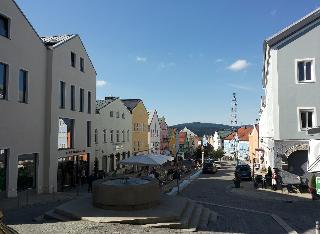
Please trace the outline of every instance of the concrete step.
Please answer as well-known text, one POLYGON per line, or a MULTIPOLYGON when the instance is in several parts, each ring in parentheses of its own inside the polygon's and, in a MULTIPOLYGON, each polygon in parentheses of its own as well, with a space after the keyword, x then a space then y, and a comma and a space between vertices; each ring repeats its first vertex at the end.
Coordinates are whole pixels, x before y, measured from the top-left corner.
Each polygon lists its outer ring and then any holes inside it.
POLYGON ((196 205, 189 220, 189 223, 187 228, 182 229, 182 231, 189 232, 193 232, 197 231, 198 226, 200 221, 201 215, 203 211, 203 206, 201 205, 196 205))
POLYGON ((44 215, 44 219, 49 220, 47 219, 51 219, 65 222, 69 221, 71 220, 66 217, 55 212, 55 210, 51 210, 47 211, 44 215))
POLYGON ((178 229, 180 228, 181 229, 188 228, 190 223, 190 221, 192 217, 193 212, 197 205, 193 202, 190 201, 187 206, 185 210, 182 215, 180 222, 180 225, 176 226, 178 227, 173 227, 178 229))
POLYGON ((60 209, 56 208, 54 210, 54 213, 58 215, 59 216, 64 217, 64 218, 69 220, 70 221, 75 221, 80 219, 71 214, 60 209))
POLYGON ((210 215, 210 209, 206 208, 203 208, 203 212, 202 212, 198 228, 199 229, 202 231, 207 229, 209 221, 210 215))

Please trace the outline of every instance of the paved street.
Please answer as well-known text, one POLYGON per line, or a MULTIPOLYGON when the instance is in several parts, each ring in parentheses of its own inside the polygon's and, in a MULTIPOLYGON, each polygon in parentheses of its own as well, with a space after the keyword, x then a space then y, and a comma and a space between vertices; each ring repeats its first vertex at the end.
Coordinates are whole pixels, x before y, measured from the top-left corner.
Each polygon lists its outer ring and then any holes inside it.
MULTIPOLYGON (((298 199, 293 200, 289 198, 280 200, 272 198, 273 194, 269 193, 262 199, 254 194, 242 194, 231 192, 232 182, 234 170, 234 166, 227 164, 214 175, 202 175, 192 183, 184 191, 182 195, 197 201, 202 202, 211 209, 217 212, 220 216, 217 223, 210 226, 210 231, 221 232, 254 233, 284 233, 286 232, 275 219, 271 217, 271 213, 279 217, 292 228, 299 233, 305 233, 307 232, 314 233, 315 220, 320 220, 320 215, 319 213, 320 203, 317 201, 298 199)), ((289 197, 284 194, 283 197, 289 197)), ((251 182, 242 182, 245 183, 253 183, 251 182)))

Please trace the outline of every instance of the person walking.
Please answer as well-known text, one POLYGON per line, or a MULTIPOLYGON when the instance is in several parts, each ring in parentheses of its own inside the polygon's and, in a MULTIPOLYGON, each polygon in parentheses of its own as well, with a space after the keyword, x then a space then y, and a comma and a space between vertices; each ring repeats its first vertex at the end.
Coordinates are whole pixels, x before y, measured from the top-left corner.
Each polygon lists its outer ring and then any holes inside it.
POLYGON ((274 168, 273 170, 272 179, 271 183, 272 181, 272 188, 275 192, 277 189, 277 174, 274 168))
POLYGON ((92 185, 94 178, 93 174, 90 174, 88 177, 88 193, 92 192, 92 185))

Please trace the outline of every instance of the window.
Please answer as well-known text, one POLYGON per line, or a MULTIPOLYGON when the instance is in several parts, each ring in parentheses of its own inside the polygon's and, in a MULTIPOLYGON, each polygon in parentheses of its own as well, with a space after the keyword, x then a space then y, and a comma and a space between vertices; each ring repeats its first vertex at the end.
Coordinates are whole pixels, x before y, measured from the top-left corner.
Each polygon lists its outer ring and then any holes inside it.
POLYGON ((300 110, 300 130, 305 130, 309 128, 311 128, 313 127, 314 119, 313 121, 314 115, 314 110, 310 109, 312 110, 300 110))
POLYGON ((83 72, 84 72, 84 60, 81 56, 80 58, 80 71, 83 72))
POLYGON ((4 99, 3 100, 7 99, 7 66, 6 64, 0 63, 0 99, 4 99))
POLYGON ((84 89, 80 88, 80 112, 83 112, 84 110, 84 89))
POLYGON ((314 81, 313 72, 313 61, 311 60, 306 60, 302 61, 298 61, 297 64, 297 72, 298 82, 307 82, 314 81))
POLYGON ((110 117, 113 117, 113 111, 110 111, 110 117))
POLYGON ((6 191, 7 173, 7 166, 8 150, 4 149, 0 149, 0 192, 6 191))
POLYGON ((60 108, 64 109, 65 107, 65 82, 61 81, 60 82, 60 108))
POLYGON ((125 131, 123 129, 122 134, 122 141, 125 142, 125 131))
POLYGON ((99 130, 95 129, 95 144, 98 144, 98 131, 99 130))
POLYGON ((5 37, 9 38, 9 19, 1 15, 0 16, 0 35, 5 37))
POLYGON ((69 149, 73 148, 74 140, 74 121, 73 119, 63 118, 59 118, 58 127, 59 125, 58 134, 58 149, 69 149))
POLYGON ((120 111, 116 112, 116 118, 119 118, 120 117, 119 112, 120 111))
POLYGON ((70 91, 71 97, 71 110, 74 111, 75 111, 75 86, 73 85, 71 85, 71 93, 70 91))
POLYGON ((113 136, 113 130, 110 130, 110 142, 113 142, 114 141, 113 136))
POLYGON ((88 113, 91 114, 91 93, 92 92, 88 91, 88 113))
POLYGON ((107 141, 107 133, 105 132, 107 132, 105 128, 103 131, 103 135, 104 143, 108 142, 107 141))
POLYGON ((116 141, 119 142, 120 142, 119 130, 117 130, 116 133, 116 141))
POLYGON ((27 103, 27 71, 20 69, 19 74, 19 102, 23 103, 27 103))
POLYGON ((125 113, 122 113, 122 119, 125 119, 125 113))
POLYGON ((87 121, 87 147, 91 147, 91 121, 87 121))
POLYGON ((76 54, 73 52, 71 52, 71 66, 75 68, 76 66, 76 54))
POLYGON ((37 166, 36 159, 37 159, 36 154, 24 154, 18 156, 18 172, 17 185, 17 189, 18 191, 25 190, 29 188, 36 188, 36 171, 37 169, 36 164, 37 166))
POLYGON ((130 136, 129 135, 130 131, 128 129, 127 131, 127 142, 131 141, 130 140, 130 136))

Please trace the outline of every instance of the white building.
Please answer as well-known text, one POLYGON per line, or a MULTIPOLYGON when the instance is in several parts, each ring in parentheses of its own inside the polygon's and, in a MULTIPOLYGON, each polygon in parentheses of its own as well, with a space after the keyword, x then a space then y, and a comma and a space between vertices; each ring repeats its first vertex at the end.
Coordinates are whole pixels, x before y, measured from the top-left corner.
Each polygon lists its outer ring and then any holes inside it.
POLYGON ((78 35, 69 35, 49 37, 40 37, 13 0, 0 0, 0 108, 1 112, 0 119, 0 195, 11 197, 17 196, 17 191, 30 188, 39 193, 57 191, 59 181, 62 189, 65 185, 73 185, 78 182, 72 178, 76 173, 64 170, 57 160, 65 162, 68 168, 74 168, 75 163, 88 172, 88 162, 93 152, 90 145, 91 133, 91 124, 95 108, 96 73, 78 35), (64 132, 63 138, 59 133, 59 124, 63 122, 60 133, 64 132), (67 135, 65 131, 65 125, 67 125, 67 135))
POLYGON ((105 100, 96 100, 96 109, 95 126, 96 126, 94 139, 95 143, 95 154, 99 161, 99 168, 107 172, 111 172, 115 170, 120 168, 119 161, 124 159, 130 157, 132 148, 132 116, 130 112, 126 106, 119 98, 111 97, 106 97, 105 100))
POLYGON ((49 191, 62 191, 66 187, 74 186, 79 183, 80 175, 88 176, 93 167, 94 155, 94 149, 91 142, 92 136, 92 123, 94 119, 95 109, 96 83, 96 72, 81 40, 77 34, 68 35, 41 37, 47 49, 47 78, 46 133, 45 137, 47 141, 46 156, 45 164, 48 169, 48 174, 43 176, 49 181, 49 191), (59 123, 62 119, 67 127, 67 145, 61 148, 58 143, 59 123))
POLYGON ((217 131, 214 133, 213 140, 213 146, 214 150, 222 149, 222 140, 218 132, 217 131))
POLYGON ((305 175, 307 166, 307 159, 308 139, 311 137, 306 133, 307 129, 319 125, 318 117, 320 112, 320 70, 316 68, 320 66, 320 56, 319 52, 320 42, 320 9, 318 9, 289 26, 273 36, 265 40, 264 45, 264 61, 263 84, 265 95, 262 99, 261 103, 260 130, 260 144, 264 151, 264 161, 267 166, 282 168, 298 175, 305 175))
POLYGON ((149 149, 149 153, 154 154, 160 154, 160 127, 158 115, 156 110, 152 111, 149 111, 148 125, 149 125, 148 139, 149 149))

